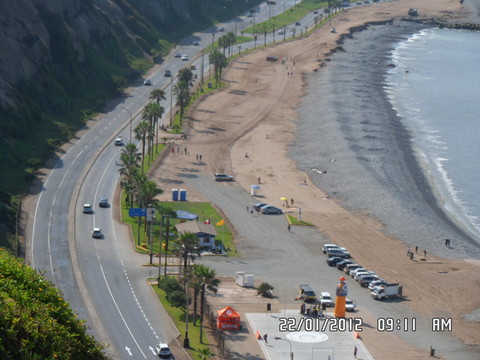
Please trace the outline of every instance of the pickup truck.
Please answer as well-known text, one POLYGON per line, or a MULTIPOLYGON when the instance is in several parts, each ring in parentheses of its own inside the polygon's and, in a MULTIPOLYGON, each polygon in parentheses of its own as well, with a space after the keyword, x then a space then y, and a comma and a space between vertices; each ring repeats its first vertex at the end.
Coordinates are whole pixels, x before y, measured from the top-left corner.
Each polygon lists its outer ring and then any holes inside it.
POLYGON ((372 290, 370 294, 375 300, 379 300, 387 298, 390 298, 398 296, 402 296, 402 286, 397 283, 393 284, 389 284, 376 287, 372 290))

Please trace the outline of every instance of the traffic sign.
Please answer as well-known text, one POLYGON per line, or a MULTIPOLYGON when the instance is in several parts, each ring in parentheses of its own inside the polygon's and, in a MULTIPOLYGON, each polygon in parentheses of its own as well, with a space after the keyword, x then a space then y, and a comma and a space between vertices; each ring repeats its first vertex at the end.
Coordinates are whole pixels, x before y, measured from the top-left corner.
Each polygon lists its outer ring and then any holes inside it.
POLYGON ((129 216, 132 217, 142 217, 146 216, 147 213, 146 208, 130 208, 129 211, 129 216))

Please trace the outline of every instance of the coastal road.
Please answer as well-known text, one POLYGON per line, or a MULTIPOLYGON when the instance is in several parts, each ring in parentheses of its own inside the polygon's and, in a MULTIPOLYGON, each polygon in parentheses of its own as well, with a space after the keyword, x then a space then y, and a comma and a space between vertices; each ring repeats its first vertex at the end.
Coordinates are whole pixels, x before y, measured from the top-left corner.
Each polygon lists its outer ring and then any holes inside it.
MULTIPOLYGON (((116 224, 112 212, 118 205, 118 201, 112 202, 110 208, 101 209, 97 205, 99 197, 108 197, 111 202, 118 179, 116 164, 121 148, 112 145, 117 135, 129 140, 143 106, 148 100, 152 87, 143 85, 142 78, 134 84, 135 88, 126 96, 120 99, 114 108, 80 137, 73 140, 53 163, 55 164, 43 179, 37 195, 35 207, 28 223, 27 235, 28 241, 27 258, 33 268, 39 270, 63 292, 65 298, 82 319, 86 319, 96 337, 108 346, 108 354, 118 359, 139 359, 156 358, 152 347, 160 341, 171 341, 177 335, 145 280, 149 277, 156 277, 158 269, 140 266, 146 262, 146 258, 134 253, 130 244, 130 236, 120 224, 116 224), (104 239, 92 239, 91 231, 94 226, 102 227, 104 239), (94 215, 82 214, 82 205, 87 202, 94 205, 94 215)), ((165 89, 167 96, 171 93, 168 86, 174 82, 163 76, 163 70, 168 68, 175 72, 187 63, 170 55, 157 73, 151 75, 152 85, 165 89)), ((183 45, 177 51, 199 58, 199 46, 183 45)), ((163 104, 168 113, 172 101, 168 98, 163 104)))

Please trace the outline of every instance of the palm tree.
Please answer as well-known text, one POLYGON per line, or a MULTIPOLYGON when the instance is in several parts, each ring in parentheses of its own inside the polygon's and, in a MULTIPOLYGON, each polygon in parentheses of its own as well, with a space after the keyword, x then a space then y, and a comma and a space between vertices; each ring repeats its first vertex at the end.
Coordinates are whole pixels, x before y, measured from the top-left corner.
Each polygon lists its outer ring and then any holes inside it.
POLYGON ((157 104, 161 104, 159 103, 163 100, 166 100, 165 91, 162 89, 156 88, 152 90, 150 94, 150 99, 155 100, 157 104))
POLYGON ((135 128, 134 131, 135 139, 138 140, 142 141, 142 165, 141 167, 142 173, 144 168, 143 164, 145 155, 145 152, 146 138, 150 130, 150 126, 148 122, 144 120, 145 121, 141 121, 135 128))
POLYGON ((231 48, 234 43, 235 45, 236 39, 236 37, 234 33, 233 32, 229 32, 225 35, 227 36, 227 40, 229 49, 229 58, 231 55, 231 48))
POLYGON ((187 271, 188 261, 188 257, 194 253, 198 253, 197 248, 198 240, 197 236, 193 233, 186 232, 186 233, 181 234, 177 241, 178 246, 179 244, 179 252, 181 256, 182 256, 184 260, 183 272, 185 275, 187 271))
POLYGON ((190 100, 189 84, 184 81, 178 81, 173 90, 174 95, 175 93, 176 99, 176 105, 180 107, 180 122, 182 122, 185 109, 188 104, 190 100))
POLYGON ((208 360, 215 355, 207 348, 202 348, 204 349, 199 350, 199 352, 201 360, 208 360))
POLYGON ((216 274, 215 270, 209 268, 209 267, 202 264, 195 264, 194 266, 193 273, 196 280, 200 286, 201 297, 200 308, 200 342, 204 341, 203 340, 203 321, 205 305, 205 293, 206 289, 215 293, 218 291, 218 287, 220 283, 220 280, 216 278, 216 274))
MULTIPOLYGON (((158 149, 158 127, 159 119, 163 116, 165 109, 156 102, 151 102, 146 105, 143 110, 142 118, 149 121, 149 123, 155 131, 155 135, 157 147, 157 151, 158 149)), ((155 90, 159 90, 163 93, 163 90, 157 89, 155 90)))
POLYGON ((127 197, 127 202, 130 202, 130 207, 133 207, 133 187, 134 179, 137 174, 139 170, 139 164, 141 160, 141 154, 137 152, 136 145, 132 143, 128 143, 122 151, 120 158, 121 162, 120 167, 118 170, 121 176, 120 186, 126 191, 127 197))
POLYGON ((180 69, 178 73, 178 77, 179 81, 183 81, 187 84, 189 92, 190 90, 194 83, 194 75, 190 68, 185 67, 181 69, 180 69))
POLYGON ((225 55, 218 51, 218 50, 214 50, 209 54, 209 59, 210 63, 214 65, 214 73, 216 82, 216 86, 218 86, 219 81, 221 77, 222 71, 227 65, 227 61, 225 55))

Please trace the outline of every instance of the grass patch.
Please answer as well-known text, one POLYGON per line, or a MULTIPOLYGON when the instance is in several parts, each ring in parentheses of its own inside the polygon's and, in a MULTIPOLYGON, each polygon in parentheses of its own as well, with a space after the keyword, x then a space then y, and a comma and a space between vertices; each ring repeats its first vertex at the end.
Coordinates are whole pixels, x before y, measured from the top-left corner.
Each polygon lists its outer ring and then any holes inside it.
MULTIPOLYGON (((152 287, 163 306, 171 318, 181 335, 181 339, 180 341, 182 344, 185 337, 185 313, 181 309, 173 307, 166 298, 166 293, 156 285, 152 285, 152 287)), ((196 327, 191 321, 193 317, 189 312, 189 322, 188 331, 190 346, 190 354, 195 359, 201 359, 199 352, 201 349, 210 348, 207 337, 204 330, 203 337, 203 343, 200 343, 200 331, 198 318, 196 327)), ((204 320, 203 328, 205 329, 206 325, 204 320)), ((190 299, 192 304, 193 299, 190 299)))
POLYGON ((290 224, 294 226, 314 226, 314 224, 307 222, 303 220, 298 220, 298 218, 292 215, 290 215, 286 214, 287 218, 290 224))

